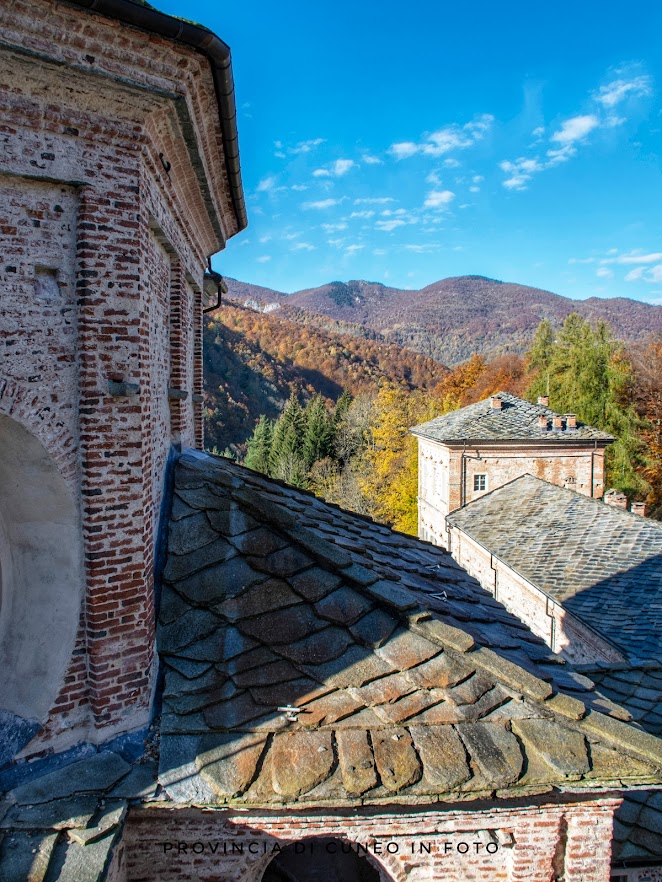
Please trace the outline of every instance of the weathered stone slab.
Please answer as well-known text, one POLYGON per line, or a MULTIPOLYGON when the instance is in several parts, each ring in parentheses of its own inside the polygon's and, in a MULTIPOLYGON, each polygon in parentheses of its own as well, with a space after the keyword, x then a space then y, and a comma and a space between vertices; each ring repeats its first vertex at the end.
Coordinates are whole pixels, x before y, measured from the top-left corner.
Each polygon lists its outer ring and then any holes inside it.
POLYGON ((289 528, 289 533, 296 542, 300 545, 310 554, 324 562, 337 567, 349 567, 352 563, 352 558, 350 554, 331 541, 324 539, 319 532, 299 526, 289 528))
POLYGON ((288 660, 280 659, 262 666, 255 667, 237 672, 233 674, 233 679, 237 686, 241 688, 260 686, 269 686, 300 678, 300 673, 288 660))
POLYGON ((382 723, 401 723, 417 715, 427 708, 439 702, 433 697, 431 693, 425 690, 418 690, 407 695, 392 703, 381 705, 377 705, 373 708, 375 713, 382 723))
POLYGON ((222 686, 224 682, 228 679, 226 675, 219 673, 212 665, 208 670, 196 679, 189 679, 172 670, 166 669, 165 680, 165 684, 163 694, 164 698, 179 697, 205 691, 222 686))
POLYGON ((220 534, 227 537, 232 537, 243 533, 259 526, 258 522, 248 514, 235 507, 231 507, 226 510, 208 510, 207 515, 212 526, 220 534))
POLYGON ((190 603, 183 598, 168 585, 164 585, 161 594, 158 620, 163 624, 171 624, 187 612, 190 608, 190 603))
POLYGON ((389 676, 382 677, 357 688, 349 689, 350 693, 368 707, 395 701, 405 696, 417 688, 407 679, 405 674, 397 672, 389 676))
POLYGON ((238 553, 224 538, 216 538, 216 540, 187 554, 177 555, 169 554, 163 574, 164 581, 171 583, 176 583, 218 563, 232 558, 238 553))
POLYGON ((302 701, 302 697, 310 695, 320 687, 316 681, 303 677, 285 682, 251 688, 250 693, 256 702, 267 707, 276 708, 282 706, 298 706, 302 701))
POLYGON ((85 827, 89 822, 97 810, 99 800, 97 794, 75 796, 62 799, 57 799, 28 806, 15 806, 3 820, 0 824, 0 829, 40 829, 44 830, 53 829, 65 829, 71 827, 85 827))
POLYGON ((454 702, 459 705, 466 704, 473 704, 494 686, 493 681, 477 673, 475 673, 467 679, 450 689, 450 694, 454 702))
POLYGON ((95 841, 85 845, 81 845, 75 842, 60 841, 56 846, 52 860, 52 866, 53 878, 61 882, 103 882, 106 877, 106 872, 112 856, 112 851, 119 837, 120 827, 115 827, 103 836, 95 841))
POLYGON ((159 782, 175 802, 198 804, 213 803, 217 797, 209 785, 198 773, 196 762, 200 740, 200 735, 162 735, 160 745, 159 782))
POLYGON ((373 572, 375 571, 356 563, 344 569, 343 574, 343 578, 347 580, 348 579, 360 585, 365 586, 372 584, 377 581, 379 577, 373 572))
POLYGON ((341 583, 341 579, 328 571, 318 567, 314 567, 296 575, 290 577, 289 582, 296 592, 305 598, 310 601, 317 601, 324 597, 341 583))
MULTIPOLYGON (((177 591, 194 603, 208 604, 221 602, 225 599, 239 594, 255 583, 264 580, 264 575, 255 571, 242 559, 234 557, 177 582, 176 587, 177 591)), ((233 548, 232 553, 237 554, 233 548)))
POLYGON ((201 776, 218 796, 225 798, 231 798, 245 791, 254 777, 267 740, 267 733, 229 733, 222 735, 214 735, 204 736, 201 740, 195 762, 201 776))
POLYGON ((179 520, 170 520, 168 535, 168 548, 169 554, 180 555, 186 555, 209 544, 218 538, 217 532, 212 529, 204 512, 200 512, 192 516, 179 520))
POLYGON ((474 645, 474 641, 473 637, 464 631, 449 625, 437 618, 431 618, 418 621, 412 625, 412 629, 423 636, 440 644, 445 647, 449 647, 463 653, 472 649, 474 645))
POLYGON ((135 799, 148 800, 154 797, 157 785, 158 770, 155 763, 139 763, 133 766, 129 774, 124 778, 109 792, 108 798, 135 799))
POLYGON ((287 541, 273 531, 263 527, 258 528, 233 537, 231 541, 234 546, 242 553, 248 555, 264 556, 281 549, 287 546, 287 541))
POLYGON ((338 658, 352 641, 346 630, 330 626, 319 632, 290 645, 282 645, 278 647, 278 652, 290 659, 296 664, 315 665, 338 658))
POLYGON ((377 778, 372 750, 369 743, 367 731, 359 729, 345 729, 336 732, 336 740, 343 783, 346 790, 351 796, 359 796, 377 785, 377 778))
POLYGON ((300 715, 298 722, 303 726, 310 728, 321 726, 329 726, 351 715, 361 707, 360 703, 346 691, 339 690, 327 694, 306 704, 304 710, 300 715))
POLYGON ((257 558, 253 557, 249 559, 251 563, 274 576, 285 577, 296 573, 309 567, 314 563, 313 559, 297 548, 291 546, 287 546, 266 556, 257 558))
POLYGON ((583 718, 586 713, 586 708, 585 704, 576 698, 559 693, 547 699, 546 706, 554 712, 575 720, 583 718))
POLYGON ((413 683, 424 688, 447 687, 452 687, 471 676, 476 668, 467 663, 463 657, 458 657, 451 653, 446 651, 419 665, 408 670, 406 676, 413 683))
POLYGON ((587 778, 607 781, 622 778, 646 778, 656 773, 656 766, 634 758, 623 752, 601 744, 591 743, 591 771, 586 774, 587 778))
POLYGON ((391 582, 385 580, 381 580, 364 587, 364 590, 379 602, 384 602, 401 611, 405 611, 414 608, 419 604, 414 593, 399 587, 391 582))
POLYGON ((472 761, 479 770, 487 786, 496 788, 504 787, 517 781, 522 771, 523 759, 517 739, 500 723, 459 723, 457 729, 468 750, 472 761))
POLYGON ((429 726, 417 726, 413 725, 409 728, 423 765, 424 776, 431 786, 441 792, 450 792, 471 777, 471 772, 467 763, 465 748, 459 736, 452 726, 445 725, 429 726))
POLYGON ((578 732, 561 726, 552 720, 540 719, 522 719, 512 721, 512 731, 523 740, 527 757, 541 760, 554 772, 561 777, 576 777, 586 774, 590 769, 584 737, 578 732))
POLYGON ((212 688, 200 692, 171 695, 165 700, 167 705, 178 715, 193 714, 224 700, 229 699, 236 695, 238 691, 234 683, 223 675, 218 674, 218 684, 212 688))
POLYGON ((373 750, 378 771, 382 782, 387 789, 393 792, 397 792, 412 784, 420 778, 421 768, 410 736, 406 729, 399 727, 392 727, 384 729, 371 731, 373 750))
POLYGON ((179 497, 187 506, 197 510, 224 510, 231 506, 231 501, 224 491, 220 494, 215 492, 209 487, 205 485, 191 489, 185 489, 178 486, 175 494, 175 498, 179 497))
POLYGON ((5 836, 0 845, 0 866, 3 882, 42 882, 45 878, 58 835, 58 832, 49 834, 21 832, 5 836))
POLYGON ((508 686, 534 699, 543 700, 551 696, 553 691, 551 686, 540 678, 534 676, 519 666, 491 650, 484 647, 471 653, 471 662, 492 674, 508 686))
POLYGON ((170 624, 159 623, 157 630, 157 645, 159 651, 168 654, 174 654, 191 644, 208 636, 221 625, 221 620, 208 610, 198 609, 192 609, 176 621, 170 624))
POLYGON ((350 626, 350 631, 356 640, 367 647, 374 648, 382 646, 391 636, 398 626, 398 621, 383 610, 378 609, 367 614, 354 624, 350 626))
POLYGON ((321 665, 311 665, 306 667, 307 672, 319 681, 338 688, 349 686, 360 687, 365 683, 393 672, 395 670, 394 666, 376 656, 372 651, 355 645, 350 647, 340 657, 321 665))
POLYGON ((70 829, 68 832, 69 839, 81 845, 86 846, 103 838, 109 833, 120 825, 126 815, 127 805, 126 801, 119 804, 111 804, 105 808, 94 827, 90 827, 82 829, 70 829))
MULTIPOLYGON (((215 611, 232 622, 293 605, 302 603, 301 597, 293 591, 285 581, 278 579, 268 579, 268 580, 252 586, 238 596, 227 599, 214 607, 215 611)), ((296 616, 296 612, 292 611, 292 615, 296 616)))
POLYGON ((311 607, 306 604, 301 603, 295 608, 271 612, 238 622, 237 626, 241 632, 269 646, 283 644, 294 644, 298 641, 326 627, 328 623, 316 616, 311 607))
POLYGON ((176 493, 173 496, 172 509, 171 507, 170 517, 171 521, 178 521, 196 514, 196 509, 190 506, 176 493))
POLYGON ((31 805, 90 791, 102 791, 109 788, 130 771, 130 767, 118 754, 104 751, 36 779, 14 789, 9 796, 20 805, 31 805))
POLYGON ((256 703, 249 693, 244 693, 234 698, 220 703, 204 710, 204 718, 210 728, 217 729, 232 729, 243 726, 264 715, 265 707, 256 703))
POLYGON ((276 734, 272 748, 272 776, 274 791, 287 798, 296 797, 309 791, 328 777, 333 766, 334 758, 332 743, 332 732, 323 730, 317 731, 298 731, 276 734))
POLYGON ((177 673, 190 680, 195 680, 211 669, 211 662, 200 662, 188 659, 169 656, 166 660, 166 676, 168 667, 174 669, 177 673))
POLYGON ((375 650, 378 656, 386 661, 397 670, 405 670, 420 664, 442 651, 438 645, 406 629, 402 628, 397 630, 385 644, 375 650))
POLYGON ((373 604, 359 593, 347 587, 340 587, 315 604, 315 608, 318 614, 338 624, 347 625, 354 623, 363 615, 370 611, 373 604))

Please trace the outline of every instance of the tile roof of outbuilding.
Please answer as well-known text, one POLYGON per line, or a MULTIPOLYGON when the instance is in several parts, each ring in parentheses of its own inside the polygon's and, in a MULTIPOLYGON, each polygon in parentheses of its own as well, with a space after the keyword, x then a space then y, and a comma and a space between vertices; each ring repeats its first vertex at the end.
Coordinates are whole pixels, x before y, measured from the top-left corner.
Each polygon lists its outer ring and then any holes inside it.
POLYGON ((593 683, 566 664, 488 594, 443 551, 221 459, 187 454, 178 462, 157 642, 165 670, 161 732, 160 781, 173 803, 278 807, 419 803, 614 786, 662 782, 662 742, 625 723, 628 713, 593 690, 593 683))
POLYGON ((662 651, 662 524, 546 482, 526 474, 446 516, 448 523, 464 532, 531 583, 559 602, 571 613, 602 635, 630 659, 659 659, 662 651))
POLYGON ((577 428, 552 429, 553 418, 560 415, 547 407, 532 403, 506 392, 500 392, 495 396, 500 398, 502 403, 501 409, 492 408, 489 398, 413 427, 410 431, 417 436, 441 442, 457 443, 525 441, 553 444, 566 444, 578 441, 596 441, 607 444, 615 440, 610 434, 577 421, 577 428), (546 428, 540 428, 537 421, 541 414, 547 418, 546 428))

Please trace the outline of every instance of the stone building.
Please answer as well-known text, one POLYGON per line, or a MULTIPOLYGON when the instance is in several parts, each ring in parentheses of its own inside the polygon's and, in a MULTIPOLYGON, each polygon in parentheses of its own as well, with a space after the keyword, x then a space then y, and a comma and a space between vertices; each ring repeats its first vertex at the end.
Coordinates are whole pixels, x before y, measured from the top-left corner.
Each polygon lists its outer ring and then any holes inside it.
POLYGON ((521 475, 530 474, 552 483, 570 488, 581 494, 598 498, 604 494, 604 450, 614 439, 608 434, 577 421, 574 414, 560 415, 549 409, 547 398, 541 397, 536 405, 503 391, 490 398, 414 427, 411 431, 418 438, 419 488, 419 537, 448 548, 448 537, 445 519, 448 514, 521 475))
MULTIPOLYGON (((627 721, 627 711, 548 647, 439 548, 400 534, 226 461, 181 449, 202 446, 201 320, 205 303, 214 304, 220 279, 204 270, 208 256, 245 225, 228 48, 204 28, 166 16, 135 0, 9 0, 0 6, 3 76, 0 271, 3 358, 0 381, 0 661, 0 878, 9 882, 275 882, 284 878, 410 882, 477 880, 606 882, 610 874, 612 819, 624 792, 643 799, 662 779, 662 740, 627 721)), ((647 820, 644 800, 632 834, 647 820)))
POLYGON ((239 168, 229 48, 205 29, 181 22, 131 0, 101 0, 95 3, 40 0, 9 0, 0 4, 2 153, 0 172, 0 295, 2 299, 0 389, 0 730, 3 734, 0 754, 25 756, 85 741, 95 743, 148 724, 155 685, 154 620, 154 558, 168 462, 174 448, 202 445, 202 311, 208 300, 214 301, 219 278, 206 272, 208 257, 246 224, 239 168))

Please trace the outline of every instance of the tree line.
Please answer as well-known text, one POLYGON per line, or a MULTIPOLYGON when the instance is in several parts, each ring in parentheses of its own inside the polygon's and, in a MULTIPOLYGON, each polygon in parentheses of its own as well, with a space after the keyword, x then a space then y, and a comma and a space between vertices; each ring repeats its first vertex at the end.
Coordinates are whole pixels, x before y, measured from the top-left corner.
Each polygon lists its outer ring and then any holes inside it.
POLYGON ((441 377, 436 384, 420 388, 381 377, 376 392, 361 391, 353 396, 345 389, 333 404, 316 394, 303 405, 294 391, 277 419, 261 416, 247 445, 246 466, 315 493, 346 508, 369 515, 400 530, 415 534, 417 525, 417 448, 409 429, 419 423, 483 399, 500 390, 535 401, 539 394, 548 394, 550 407, 559 413, 574 412, 581 421, 613 434, 617 441, 606 449, 607 485, 623 491, 631 498, 647 500, 655 517, 662 518, 662 340, 654 340, 626 350, 602 321, 594 325, 576 314, 570 314, 558 330, 546 319, 538 326, 530 350, 524 357, 510 354, 488 361, 478 354, 441 377))

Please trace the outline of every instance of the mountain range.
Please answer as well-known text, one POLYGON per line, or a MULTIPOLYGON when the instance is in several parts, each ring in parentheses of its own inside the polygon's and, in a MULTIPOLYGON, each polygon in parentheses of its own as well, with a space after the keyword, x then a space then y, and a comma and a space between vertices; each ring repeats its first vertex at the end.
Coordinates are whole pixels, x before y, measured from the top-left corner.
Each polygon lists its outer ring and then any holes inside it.
POLYGON ((509 352, 521 354, 529 347, 535 328, 544 317, 557 326, 573 311, 593 322, 603 320, 610 325, 616 337, 628 342, 642 340, 654 333, 662 333, 662 307, 624 298, 574 300, 537 288, 470 275, 443 279, 419 290, 405 290, 365 281, 334 282, 289 294, 227 278, 228 297, 259 311, 283 310, 282 317, 297 322, 316 325, 329 332, 352 334, 399 345, 428 356, 451 367, 477 353, 490 358, 509 352))

